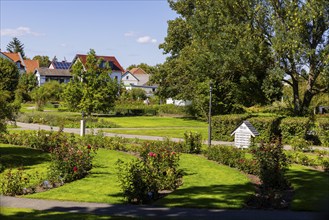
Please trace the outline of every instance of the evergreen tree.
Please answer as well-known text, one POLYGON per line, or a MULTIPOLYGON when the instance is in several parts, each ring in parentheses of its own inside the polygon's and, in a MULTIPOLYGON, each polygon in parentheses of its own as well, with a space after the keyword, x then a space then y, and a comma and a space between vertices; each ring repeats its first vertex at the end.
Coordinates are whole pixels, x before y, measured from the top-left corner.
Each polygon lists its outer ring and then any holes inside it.
POLYGON ((14 37, 12 41, 8 43, 6 50, 7 48, 7 51, 12 53, 16 53, 20 52, 22 57, 24 58, 22 59, 25 59, 24 44, 23 45, 17 37, 14 37))

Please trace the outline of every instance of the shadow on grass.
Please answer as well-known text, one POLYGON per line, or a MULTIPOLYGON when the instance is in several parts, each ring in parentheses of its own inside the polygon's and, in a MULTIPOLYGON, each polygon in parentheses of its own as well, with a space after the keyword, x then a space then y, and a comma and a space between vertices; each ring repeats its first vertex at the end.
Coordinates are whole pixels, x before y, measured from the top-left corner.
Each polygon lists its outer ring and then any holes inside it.
POLYGON ((170 206, 174 205, 180 207, 206 208, 242 208, 244 205, 244 203, 249 197, 251 195, 245 192, 249 192, 253 193, 251 184, 226 185, 195 186, 186 188, 180 188, 175 191, 162 199, 156 202, 155 201, 155 205, 170 206))
POLYGON ((43 152, 39 150, 29 148, 19 147, 11 146, 13 147, 0 147, 0 162, 4 167, 9 168, 15 168, 23 166, 25 167, 44 163, 50 161, 50 155, 47 153, 43 152))
POLYGON ((301 168, 296 168, 292 167, 287 173, 287 177, 292 184, 295 191, 292 204, 291 206, 293 210, 305 210, 318 211, 327 210, 329 206, 329 175, 323 172, 312 169, 306 167, 298 166, 301 168))

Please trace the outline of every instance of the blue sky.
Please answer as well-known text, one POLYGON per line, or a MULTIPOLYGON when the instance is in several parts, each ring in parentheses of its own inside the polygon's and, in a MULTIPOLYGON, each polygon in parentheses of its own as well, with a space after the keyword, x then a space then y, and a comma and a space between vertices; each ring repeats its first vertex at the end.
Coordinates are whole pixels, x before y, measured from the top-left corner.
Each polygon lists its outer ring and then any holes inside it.
POLYGON ((158 47, 163 41, 167 33, 167 21, 174 19, 177 15, 170 8, 166 0, 79 0, 73 0, 69 1, 59 0, 54 1, 46 0, 26 0, 22 1, 12 0, 0 0, 0 7, 1 50, 5 51, 8 43, 16 36, 24 44, 26 57, 32 58, 36 55, 47 55, 51 59, 55 56, 60 60, 65 59, 71 61, 77 53, 86 54, 90 48, 94 48, 98 55, 102 55, 115 56, 123 67, 126 68, 132 64, 146 63, 152 65, 164 62, 165 56, 158 47))

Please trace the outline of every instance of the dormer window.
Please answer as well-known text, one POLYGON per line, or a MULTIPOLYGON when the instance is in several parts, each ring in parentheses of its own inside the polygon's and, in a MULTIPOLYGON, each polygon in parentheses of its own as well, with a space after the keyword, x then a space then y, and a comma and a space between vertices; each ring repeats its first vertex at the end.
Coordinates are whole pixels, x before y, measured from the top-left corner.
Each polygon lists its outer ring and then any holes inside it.
POLYGON ((16 62, 18 68, 20 69, 21 67, 21 63, 20 62, 16 62))
POLYGON ((126 80, 130 79, 129 78, 129 76, 126 76, 126 80))

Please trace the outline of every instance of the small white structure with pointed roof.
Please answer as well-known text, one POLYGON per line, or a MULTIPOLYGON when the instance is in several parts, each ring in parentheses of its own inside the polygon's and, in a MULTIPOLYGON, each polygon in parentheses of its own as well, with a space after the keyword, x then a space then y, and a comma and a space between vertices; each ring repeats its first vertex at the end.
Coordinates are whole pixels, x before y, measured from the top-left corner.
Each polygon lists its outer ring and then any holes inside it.
POLYGON ((254 137, 259 135, 258 131, 256 129, 249 121, 245 120, 231 133, 231 137, 234 133, 235 137, 235 146, 239 148, 247 148, 250 146, 251 142, 251 137, 254 137))

